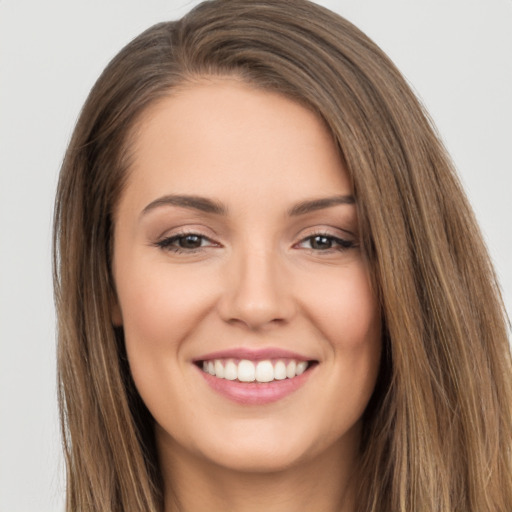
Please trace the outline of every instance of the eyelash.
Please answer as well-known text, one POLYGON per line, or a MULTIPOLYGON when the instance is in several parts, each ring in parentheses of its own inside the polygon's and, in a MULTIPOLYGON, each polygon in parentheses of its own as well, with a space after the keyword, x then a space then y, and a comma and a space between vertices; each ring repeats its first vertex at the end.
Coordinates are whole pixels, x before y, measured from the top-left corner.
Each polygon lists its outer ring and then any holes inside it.
POLYGON ((312 242, 315 238, 319 238, 327 240, 332 246, 327 248, 321 249, 315 249, 311 247, 305 248, 312 252, 318 253, 322 253, 341 252, 351 249, 356 248, 357 246, 356 242, 331 235, 331 234, 322 232, 318 232, 310 235, 299 242, 296 246, 304 243, 307 241, 312 242), (332 247, 333 244, 336 247, 332 247))
MULTIPOLYGON (((211 244, 206 247, 218 247, 220 246, 206 236, 192 232, 186 233, 181 233, 168 237, 156 242, 156 246, 163 250, 173 252, 179 254, 194 254, 204 249, 202 242, 206 241, 211 244), (201 240, 201 245, 194 248, 184 248, 174 244, 179 243, 179 241, 188 237, 194 237, 201 240)), ((357 247, 357 243, 350 240, 340 238, 324 232, 320 232, 309 235, 293 246, 295 247, 300 246, 307 242, 311 243, 316 238, 321 238, 332 245, 327 248, 321 249, 310 247, 305 247, 306 250, 316 253, 324 253, 341 252, 352 249, 357 247)))
POLYGON ((212 241, 207 237, 198 233, 190 232, 186 233, 180 233, 163 239, 155 243, 155 245, 164 250, 180 254, 189 254, 198 252, 203 249, 202 243, 199 247, 193 248, 186 248, 177 246, 173 244, 189 237, 195 237, 203 241, 208 241, 214 247, 219 245, 212 241))

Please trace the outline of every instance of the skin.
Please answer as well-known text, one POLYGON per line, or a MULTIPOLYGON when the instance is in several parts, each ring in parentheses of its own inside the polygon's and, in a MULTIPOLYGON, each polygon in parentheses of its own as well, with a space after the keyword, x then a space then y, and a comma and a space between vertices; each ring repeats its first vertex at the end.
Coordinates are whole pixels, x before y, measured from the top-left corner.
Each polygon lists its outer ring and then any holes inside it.
POLYGON ((171 495, 175 494, 183 511, 352 511, 352 476, 357 460, 361 417, 376 383, 381 347, 380 313, 370 285, 366 262, 358 246, 357 205, 336 204, 290 216, 290 209, 303 201, 352 195, 351 183, 335 145, 323 122, 312 112, 279 94, 258 90, 231 78, 190 83, 147 109, 134 132, 132 168, 116 211, 113 271, 118 297, 112 320, 124 328, 128 358, 137 389, 156 421, 155 431, 166 491, 166 511, 179 510, 171 495), (210 388, 192 360, 203 354, 235 347, 255 348, 274 347, 291 350, 318 362, 302 387, 279 401, 261 405, 235 403, 210 388), (200 196, 223 206, 224 214, 157 202, 169 194, 200 196), (184 239, 171 238, 186 233, 200 234, 200 248, 175 250, 184 239), (325 245, 314 245, 318 234, 328 237, 325 245), (342 247, 334 239, 346 239, 348 247, 342 247), (166 239, 166 248, 157 244, 166 239))

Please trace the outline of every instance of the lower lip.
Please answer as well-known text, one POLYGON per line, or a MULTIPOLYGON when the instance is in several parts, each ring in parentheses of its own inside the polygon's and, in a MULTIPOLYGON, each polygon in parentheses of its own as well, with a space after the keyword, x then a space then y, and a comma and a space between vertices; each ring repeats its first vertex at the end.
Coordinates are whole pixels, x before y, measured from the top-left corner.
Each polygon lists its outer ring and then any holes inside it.
POLYGON ((278 401, 288 396, 298 390, 306 383, 315 367, 310 367, 302 374, 291 379, 277 380, 266 383, 253 382, 245 383, 215 377, 198 368, 199 371, 207 383, 213 390, 232 401, 246 405, 262 405, 278 401))

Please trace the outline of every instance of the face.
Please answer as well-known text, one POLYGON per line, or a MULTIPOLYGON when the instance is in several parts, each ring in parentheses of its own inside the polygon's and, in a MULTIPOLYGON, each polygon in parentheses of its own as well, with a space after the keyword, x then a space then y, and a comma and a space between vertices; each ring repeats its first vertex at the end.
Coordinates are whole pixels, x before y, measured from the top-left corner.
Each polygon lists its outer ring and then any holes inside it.
POLYGON ((113 314, 114 323, 123 326, 130 368, 138 391, 156 421, 157 444, 163 452, 239 470, 269 471, 293 466, 330 452, 336 456, 357 445, 361 416, 374 388, 380 356, 380 316, 359 244, 357 213, 349 178, 331 136, 319 118, 304 107, 278 94, 258 90, 232 80, 219 80, 189 85, 155 104, 144 115, 134 134, 132 166, 116 212, 113 270, 118 302, 113 314))

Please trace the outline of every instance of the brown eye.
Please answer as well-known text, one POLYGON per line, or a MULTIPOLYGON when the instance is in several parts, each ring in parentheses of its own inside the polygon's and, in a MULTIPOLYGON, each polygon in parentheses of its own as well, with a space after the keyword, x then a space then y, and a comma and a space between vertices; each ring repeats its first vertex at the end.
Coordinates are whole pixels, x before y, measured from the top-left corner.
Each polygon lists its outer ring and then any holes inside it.
POLYGON ((353 241, 344 239, 330 235, 322 234, 318 234, 307 237, 298 244, 299 247, 319 252, 342 251, 356 247, 356 243, 353 241))
POLYGON ((321 235, 318 235, 310 238, 310 245, 312 249, 319 250, 324 250, 332 248, 333 242, 332 238, 330 237, 325 236, 321 235))
POLYGON ((201 247, 203 238, 202 236, 191 234, 184 236, 180 237, 176 240, 179 247, 185 249, 195 249, 201 247))
POLYGON ((173 252, 181 253, 185 253, 197 251, 207 247, 216 247, 219 245, 203 235, 192 233, 186 233, 184 234, 180 234, 163 239, 156 243, 155 245, 162 249, 173 252))

